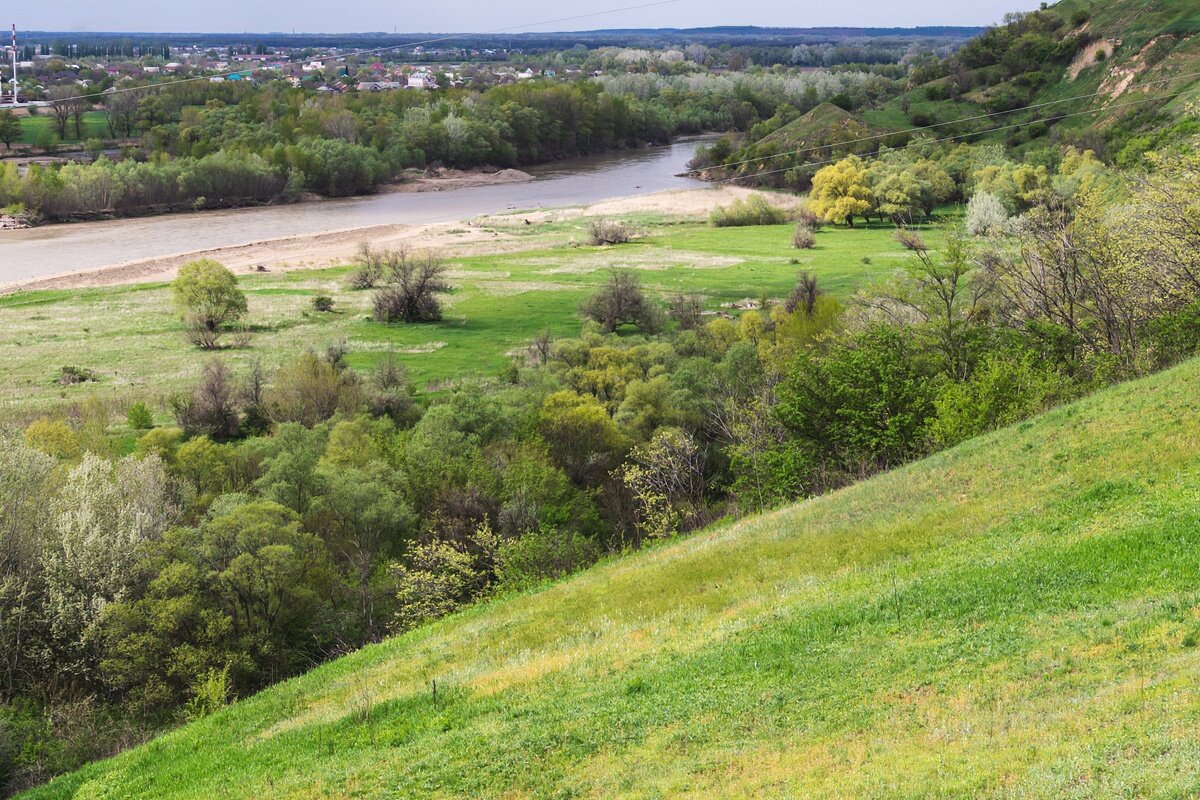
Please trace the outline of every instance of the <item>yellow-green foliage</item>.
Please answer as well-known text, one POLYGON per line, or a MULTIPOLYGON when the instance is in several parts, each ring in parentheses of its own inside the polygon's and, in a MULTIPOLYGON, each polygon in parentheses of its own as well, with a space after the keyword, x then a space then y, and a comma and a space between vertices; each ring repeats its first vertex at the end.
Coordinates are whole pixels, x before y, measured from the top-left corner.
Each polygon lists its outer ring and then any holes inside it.
POLYGON ((861 159, 855 156, 851 156, 833 165, 822 168, 813 176, 810 207, 818 216, 834 224, 852 224, 855 217, 864 217, 874 209, 876 200, 870 184, 870 176, 861 159))
POLYGON ((1194 728, 1200 705, 1200 437, 1200 408, 1194 400, 1200 362, 1111 390, 846 490, 608 563, 540 591, 487 603, 317 669, 110 761, 67 775, 28 795, 32 798, 244 798, 853 797, 1188 797, 1200 787, 1200 746, 1194 728))

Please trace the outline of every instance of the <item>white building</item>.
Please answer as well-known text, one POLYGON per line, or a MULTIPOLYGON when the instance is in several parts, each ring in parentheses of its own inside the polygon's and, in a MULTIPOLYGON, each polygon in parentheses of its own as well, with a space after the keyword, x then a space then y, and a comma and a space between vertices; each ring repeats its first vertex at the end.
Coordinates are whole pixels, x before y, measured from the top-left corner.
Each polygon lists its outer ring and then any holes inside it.
POLYGON ((437 88, 437 81, 432 73, 425 71, 418 71, 409 75, 407 84, 408 88, 413 89, 432 90, 437 88))

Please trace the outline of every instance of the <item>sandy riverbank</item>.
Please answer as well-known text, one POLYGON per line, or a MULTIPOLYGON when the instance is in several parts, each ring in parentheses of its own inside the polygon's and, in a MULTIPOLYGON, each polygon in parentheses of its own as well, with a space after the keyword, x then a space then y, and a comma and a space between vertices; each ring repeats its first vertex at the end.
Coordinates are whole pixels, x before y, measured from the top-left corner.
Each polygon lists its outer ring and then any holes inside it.
MULTIPOLYGON (((747 188, 726 186, 672 191, 606 201, 587 206, 545 210, 530 213, 491 215, 460 222, 423 225, 384 225, 258 241, 235 246, 188 252, 28 280, 0 286, 0 293, 27 290, 84 288, 171 280, 181 265, 199 258, 214 258, 239 274, 264 269, 272 271, 321 268, 349 263, 361 243, 368 242, 376 249, 406 247, 412 250, 434 250, 451 257, 542 248, 548 243, 544 237, 526 235, 530 226, 576 219, 637 214, 656 214, 679 219, 703 219, 715 208, 756 192, 747 188)), ((799 205, 800 198, 772 194, 772 202, 782 205, 799 205)))

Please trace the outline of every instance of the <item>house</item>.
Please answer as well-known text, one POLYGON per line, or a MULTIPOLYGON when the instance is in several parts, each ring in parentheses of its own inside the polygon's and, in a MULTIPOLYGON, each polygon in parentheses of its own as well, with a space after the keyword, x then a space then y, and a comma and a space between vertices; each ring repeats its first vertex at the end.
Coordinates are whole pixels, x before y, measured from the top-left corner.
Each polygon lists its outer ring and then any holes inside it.
POLYGON ((437 88, 437 81, 433 74, 426 71, 417 71, 408 76, 407 87, 411 89, 433 90, 437 88))
POLYGON ((526 68, 526 69, 516 74, 516 78, 519 80, 526 80, 534 78, 536 74, 532 69, 526 68))
POLYGON ((376 92, 402 89, 402 84, 398 81, 386 81, 381 80, 377 81, 366 81, 358 83, 357 90, 360 92, 376 92))

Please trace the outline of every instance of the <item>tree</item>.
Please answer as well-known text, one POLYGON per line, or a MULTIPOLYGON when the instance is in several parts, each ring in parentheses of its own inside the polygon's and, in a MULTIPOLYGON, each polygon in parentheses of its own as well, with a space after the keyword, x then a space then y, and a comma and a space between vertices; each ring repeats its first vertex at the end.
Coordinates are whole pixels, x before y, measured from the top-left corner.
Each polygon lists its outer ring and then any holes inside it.
POLYGON ((983 191, 978 191, 972 197, 968 205, 966 221, 966 228, 972 236, 982 237, 1001 236, 1009 231, 1009 214, 1003 203, 993 194, 983 191))
POLYGON ((188 329, 189 339, 201 349, 216 349, 223 327, 242 318, 248 310, 245 294, 238 287, 237 277, 217 261, 202 259, 183 265, 173 283, 174 300, 188 329))
POLYGON ((581 312, 585 317, 598 323, 605 332, 611 333, 623 324, 633 324, 643 333, 652 334, 662 329, 663 315, 661 309, 649 301, 644 292, 637 274, 627 269, 614 269, 610 274, 608 281, 582 305, 581 312))
POLYGON ((267 393, 267 406, 270 417, 276 422, 296 422, 310 428, 330 418, 338 411, 353 412, 363 404, 363 393, 361 383, 353 371, 340 369, 328 360, 323 359, 308 351, 280 368, 276 373, 272 384, 267 393))
POLYGON ((777 413, 793 437, 801 442, 814 461, 841 480, 854 479, 894 466, 918 454, 925 445, 925 425, 932 415, 936 384, 905 331, 886 325, 873 325, 832 344, 825 353, 801 353, 779 389, 777 413))
POLYGON ((874 210, 876 199, 870 185, 870 177, 861 159, 856 156, 850 156, 833 165, 822 168, 813 176, 810 206, 817 215, 834 224, 846 224, 853 228, 854 217, 866 217, 874 210))
POLYGON ((133 92, 117 92, 105 96, 104 105, 104 111, 111 138, 131 137, 135 129, 138 106, 137 94, 133 92))
MULTIPOLYGON (((78 113, 77 108, 82 101, 79 98, 80 92, 77 86, 71 85, 63 85, 50 88, 49 97, 57 131, 61 140, 67 138, 67 126, 72 117, 78 113)), ((79 133, 77 122, 77 134, 79 133)))
POLYGON ((3 141, 6 146, 11 149, 14 141, 21 135, 21 124, 19 118, 10 110, 0 111, 0 141, 3 141))
POLYGON ((218 443, 238 437, 240 427, 236 396, 236 390, 231 373, 223 361, 214 358, 203 369, 200 380, 190 395, 176 399, 174 410, 177 422, 189 436, 207 436, 218 443))
POLYGON ((618 427, 600 403, 593 396, 564 391, 552 394, 546 398, 538 414, 538 431, 549 447, 552 458, 577 484, 597 483, 614 467, 627 445, 618 427))
POLYGON ((894 224, 911 224, 916 216, 927 206, 924 197, 929 191, 911 170, 891 170, 875 185, 874 190, 877 202, 877 210, 880 215, 889 217, 894 224))
POLYGON ((440 320, 442 315, 438 295, 450 291, 451 287, 444 277, 446 269, 444 263, 429 254, 419 259, 410 257, 406 251, 384 253, 381 257, 383 262, 383 279, 388 282, 376 292, 373 303, 375 319, 380 322, 389 323, 400 321, 407 323, 431 322, 440 320))
POLYGON ((705 456, 702 449, 689 434, 678 428, 662 428, 647 442, 634 448, 628 461, 620 471, 621 478, 640 506, 641 528, 650 538, 668 536, 693 526, 703 517, 704 471, 705 456))

